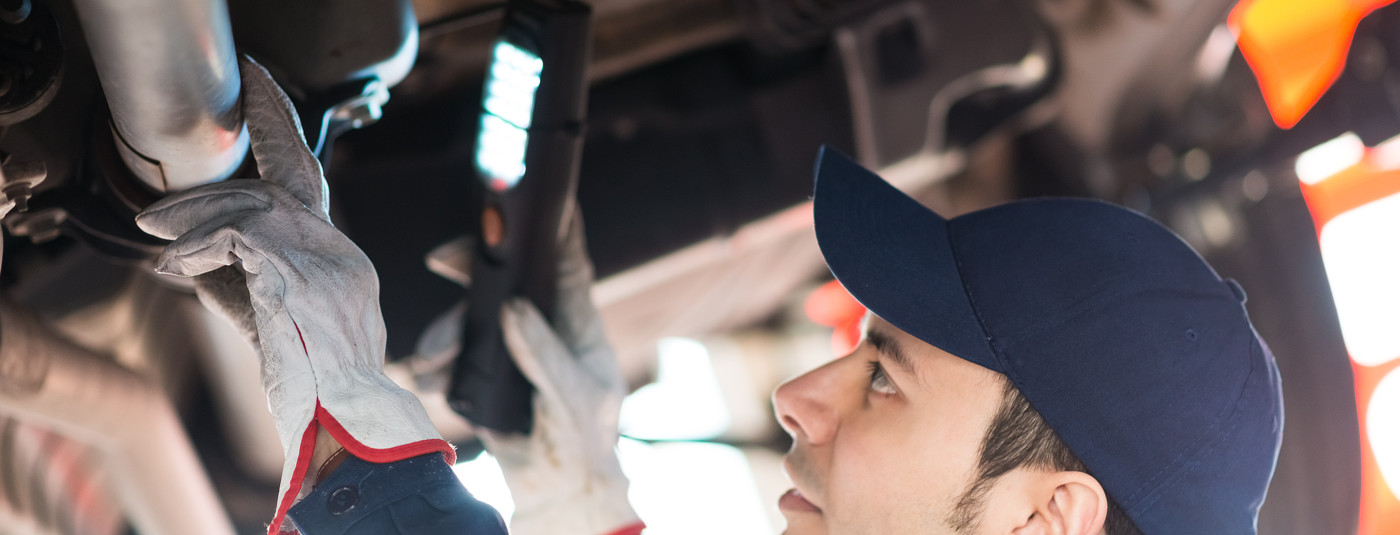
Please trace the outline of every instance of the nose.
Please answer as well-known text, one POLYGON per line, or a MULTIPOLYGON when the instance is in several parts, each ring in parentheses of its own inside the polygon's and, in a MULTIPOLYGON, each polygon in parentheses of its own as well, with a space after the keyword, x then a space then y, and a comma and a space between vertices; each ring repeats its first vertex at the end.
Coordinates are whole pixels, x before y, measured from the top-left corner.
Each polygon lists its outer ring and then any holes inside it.
POLYGON ((805 441, 813 445, 820 445, 830 440, 839 426, 839 413, 834 402, 840 396, 838 366, 845 360, 844 357, 788 381, 777 388, 773 395, 773 404, 777 418, 784 429, 796 439, 805 441))

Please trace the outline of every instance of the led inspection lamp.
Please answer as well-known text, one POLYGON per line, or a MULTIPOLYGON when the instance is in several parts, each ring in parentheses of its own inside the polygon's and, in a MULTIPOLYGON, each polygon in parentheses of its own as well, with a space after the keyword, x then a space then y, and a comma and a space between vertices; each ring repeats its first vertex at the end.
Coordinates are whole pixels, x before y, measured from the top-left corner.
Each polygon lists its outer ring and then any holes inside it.
POLYGON ((532 387, 515 366, 504 344, 499 319, 502 303, 515 296, 528 297, 548 319, 553 319, 560 244, 573 210, 587 89, 586 75, 591 45, 591 10, 586 4, 569 0, 524 0, 508 2, 501 35, 495 43, 485 85, 474 167, 484 194, 476 211, 483 227, 475 244, 462 346, 454 368, 447 399, 454 410, 476 425, 499 431, 529 433, 533 425, 532 387))

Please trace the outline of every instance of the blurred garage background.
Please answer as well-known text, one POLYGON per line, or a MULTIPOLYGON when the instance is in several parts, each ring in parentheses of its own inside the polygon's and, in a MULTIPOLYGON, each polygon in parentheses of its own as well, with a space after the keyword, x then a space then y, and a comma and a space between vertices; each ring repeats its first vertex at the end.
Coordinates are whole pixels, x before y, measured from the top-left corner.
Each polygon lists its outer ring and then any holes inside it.
MULTIPOLYGON (((1024 196, 1079 196, 1105 199, 1141 211, 1171 227, 1248 292, 1250 316, 1279 359, 1288 421, 1278 469, 1259 520, 1262 535, 1400 534, 1400 130, 1400 6, 1374 0, 593 0, 595 37, 578 195, 599 280, 594 291, 633 392, 623 406, 621 452, 636 508, 655 534, 780 532, 777 497, 789 487, 780 465, 790 440, 774 423, 768 395, 781 381, 836 357, 854 344, 862 309, 831 281, 815 244, 810 214, 811 167, 820 144, 837 146, 943 215, 953 216, 1024 196)), ((463 291, 431 256, 452 253, 441 246, 480 229, 467 214, 483 79, 501 18, 501 4, 476 0, 370 0, 305 2, 293 18, 270 0, 227 0, 238 49, 271 58, 296 39, 345 32, 416 48, 416 59, 381 110, 330 140, 323 151, 337 223, 367 252, 379 270, 393 375, 418 389, 446 434, 463 448, 458 471, 473 492, 510 514, 499 472, 431 385, 444 356, 421 343, 433 320, 459 302, 463 291), (370 14, 388 9, 417 31, 377 31, 370 14)), ((33 217, 8 227, 2 283, 7 293, 69 337, 157 384, 170 395, 219 500, 240 533, 259 533, 272 511, 281 453, 259 392, 249 347, 209 318, 185 290, 152 281, 140 256, 114 254, 82 229, 45 232, 33 217)), ((0 533, 142 533, 110 488, 114 477, 90 443, 21 417, 4 417, 0 442, 0 533)), ((80 43, 69 46, 64 92, 84 86, 88 103, 97 91, 80 43)), ((44 1, 71 42, 73 5, 44 1)), ((16 126, 0 137, 0 148, 10 148, 32 132, 16 126)), ((101 105, 75 104, 64 115, 85 116, 101 105)), ((316 101, 315 94, 292 92, 299 105, 316 101)))

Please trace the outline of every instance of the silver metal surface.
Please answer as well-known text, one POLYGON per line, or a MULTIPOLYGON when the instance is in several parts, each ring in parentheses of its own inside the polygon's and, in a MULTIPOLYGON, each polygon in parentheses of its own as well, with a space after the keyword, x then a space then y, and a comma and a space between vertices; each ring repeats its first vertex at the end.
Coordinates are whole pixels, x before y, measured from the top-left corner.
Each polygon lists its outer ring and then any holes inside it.
POLYGON ((222 0, 76 0, 76 6, 111 112, 113 127, 123 159, 139 178, 159 192, 175 191, 227 178, 243 161, 247 153, 248 136, 238 104, 240 81, 226 3, 222 0))
POLYGON ((82 348, 55 333, 23 309, 4 301, 0 306, 0 411, 51 429, 94 447, 111 481, 111 491, 138 532, 149 535, 186 534, 233 535, 232 526, 166 394, 159 386, 119 364, 82 348))

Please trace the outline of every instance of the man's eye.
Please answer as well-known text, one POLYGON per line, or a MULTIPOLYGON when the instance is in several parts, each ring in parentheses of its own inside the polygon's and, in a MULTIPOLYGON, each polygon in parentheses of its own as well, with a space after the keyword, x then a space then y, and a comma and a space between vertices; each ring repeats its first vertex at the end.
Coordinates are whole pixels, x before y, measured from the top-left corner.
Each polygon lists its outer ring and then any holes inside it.
POLYGON ((878 393, 888 395, 892 395, 897 393, 896 389, 888 377, 880 362, 876 361, 870 361, 868 365, 870 375, 869 382, 870 389, 878 393))

